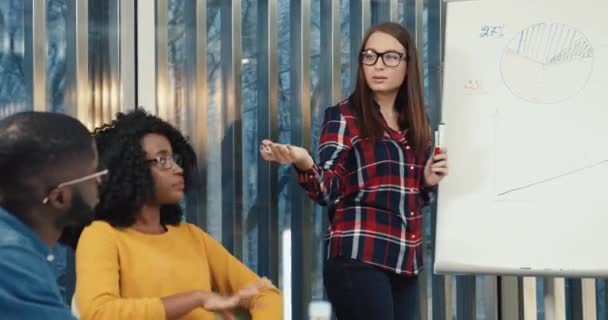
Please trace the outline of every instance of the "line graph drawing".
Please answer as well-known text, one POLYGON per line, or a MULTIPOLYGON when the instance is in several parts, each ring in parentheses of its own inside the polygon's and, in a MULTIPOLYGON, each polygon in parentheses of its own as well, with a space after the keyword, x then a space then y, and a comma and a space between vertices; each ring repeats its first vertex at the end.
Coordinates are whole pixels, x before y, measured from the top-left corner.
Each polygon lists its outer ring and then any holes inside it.
POLYGON ((536 181, 523 186, 518 187, 503 191, 502 191, 496 195, 498 197, 524 190, 530 188, 541 185, 548 182, 554 181, 558 179, 582 172, 608 163, 608 160, 604 160, 584 167, 571 170, 572 171, 565 172, 555 176, 546 178, 539 181, 536 181))
POLYGON ((579 93, 587 84, 593 71, 594 51, 593 47, 585 35, 569 25, 558 23, 538 23, 524 29, 511 38, 503 52, 500 69, 503 82, 512 94, 528 102, 539 104, 552 104, 562 102, 571 98, 579 93))

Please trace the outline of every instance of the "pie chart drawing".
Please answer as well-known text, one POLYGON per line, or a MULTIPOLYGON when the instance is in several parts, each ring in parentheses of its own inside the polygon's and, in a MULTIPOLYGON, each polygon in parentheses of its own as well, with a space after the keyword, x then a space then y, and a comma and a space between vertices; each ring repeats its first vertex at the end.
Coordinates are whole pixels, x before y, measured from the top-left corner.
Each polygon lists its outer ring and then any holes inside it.
POLYGON ((587 84, 593 71, 594 50, 591 44, 584 34, 569 25, 558 23, 539 23, 526 28, 518 33, 509 41, 507 46, 503 51, 500 68, 503 82, 512 94, 526 101, 537 104, 553 104, 562 102, 575 96, 583 90, 587 84))

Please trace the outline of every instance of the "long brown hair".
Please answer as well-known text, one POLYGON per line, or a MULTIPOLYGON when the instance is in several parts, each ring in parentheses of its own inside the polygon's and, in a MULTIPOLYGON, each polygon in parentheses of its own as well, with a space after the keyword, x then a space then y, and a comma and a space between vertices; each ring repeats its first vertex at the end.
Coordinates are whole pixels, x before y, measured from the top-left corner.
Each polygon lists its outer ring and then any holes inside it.
MULTIPOLYGON (((431 140, 429 126, 424 104, 417 51, 414 41, 410 33, 403 27, 396 23, 388 22, 370 27, 364 37, 359 52, 363 51, 370 36, 374 33, 379 32, 387 34, 398 40, 406 50, 407 69, 405 78, 396 97, 395 108, 399 113, 398 125, 403 129, 407 129, 406 137, 416 152, 423 152, 430 144, 431 140)), ((375 142, 382 137, 385 128, 381 113, 374 106, 373 94, 366 81, 360 61, 359 65, 355 90, 350 96, 350 100, 364 136, 375 142)))

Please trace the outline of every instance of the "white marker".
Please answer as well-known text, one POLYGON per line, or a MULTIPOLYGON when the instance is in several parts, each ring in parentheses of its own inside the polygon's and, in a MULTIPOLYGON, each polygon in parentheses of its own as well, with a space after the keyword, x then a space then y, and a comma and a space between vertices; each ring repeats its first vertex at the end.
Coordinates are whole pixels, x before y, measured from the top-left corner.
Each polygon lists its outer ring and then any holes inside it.
POLYGON ((441 153, 444 147, 445 131, 445 125, 444 123, 440 123, 436 132, 435 133, 435 147, 434 154, 438 154, 441 153))

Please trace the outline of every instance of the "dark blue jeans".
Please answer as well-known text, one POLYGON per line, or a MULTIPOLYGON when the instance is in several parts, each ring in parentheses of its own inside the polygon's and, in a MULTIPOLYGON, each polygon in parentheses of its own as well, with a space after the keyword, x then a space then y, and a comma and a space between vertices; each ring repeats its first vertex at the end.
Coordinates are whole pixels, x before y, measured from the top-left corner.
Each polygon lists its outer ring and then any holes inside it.
POLYGON ((324 267, 324 284, 334 312, 338 320, 367 320, 371 319, 392 320, 414 320, 419 319, 419 298, 417 277, 411 277, 401 276, 365 263, 358 260, 340 257, 334 257, 327 260, 324 267))

